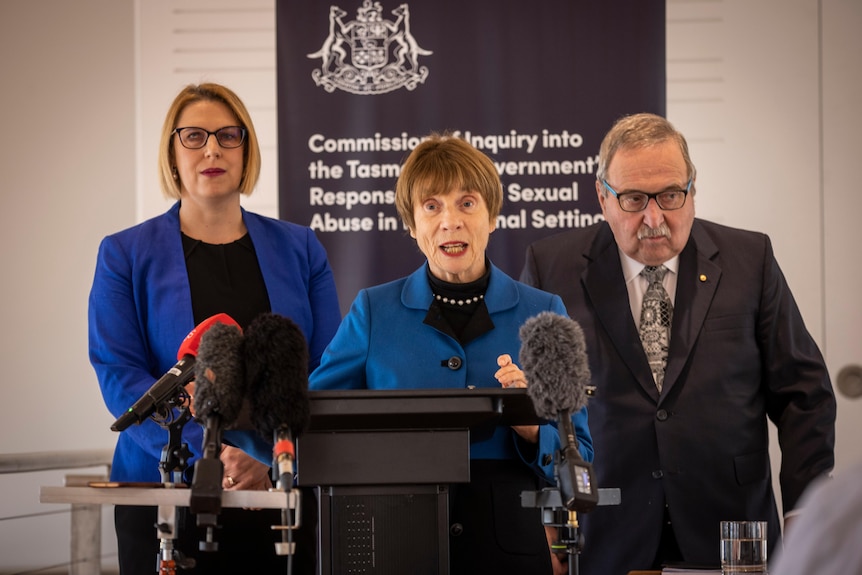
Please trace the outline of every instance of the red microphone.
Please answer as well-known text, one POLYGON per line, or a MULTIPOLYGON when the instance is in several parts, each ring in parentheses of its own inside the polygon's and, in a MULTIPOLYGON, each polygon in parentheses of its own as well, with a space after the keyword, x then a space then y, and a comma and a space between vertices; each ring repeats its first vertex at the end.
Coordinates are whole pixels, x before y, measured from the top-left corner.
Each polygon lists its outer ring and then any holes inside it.
POLYGON ((206 319, 196 326, 183 340, 178 350, 177 359, 182 360, 188 356, 192 359, 197 356, 198 350, 203 336, 211 327, 217 323, 222 323, 229 326, 235 326, 242 331, 239 325, 230 315, 223 313, 219 313, 206 319))
POLYGON ((112 424, 111 430, 121 432, 133 424, 139 424, 152 415, 160 406, 174 397, 178 390, 194 378, 195 372, 194 368, 195 360, 202 337, 214 324, 221 323, 241 329, 238 323, 227 314, 221 313, 208 318, 196 326, 184 339, 180 346, 177 354, 178 362, 151 386, 148 391, 112 424))

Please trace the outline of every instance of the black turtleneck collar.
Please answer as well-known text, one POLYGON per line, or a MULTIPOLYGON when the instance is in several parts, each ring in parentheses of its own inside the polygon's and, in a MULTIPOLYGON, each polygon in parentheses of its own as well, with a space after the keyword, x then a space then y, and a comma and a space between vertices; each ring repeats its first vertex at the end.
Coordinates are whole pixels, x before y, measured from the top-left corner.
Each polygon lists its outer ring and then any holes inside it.
POLYGON ((460 284, 447 282, 436 277, 426 267, 428 280, 434 296, 425 319, 424 323, 458 340, 463 345, 495 328, 484 301, 484 296, 490 281, 490 263, 486 256, 485 263, 486 270, 482 277, 472 282, 460 284))

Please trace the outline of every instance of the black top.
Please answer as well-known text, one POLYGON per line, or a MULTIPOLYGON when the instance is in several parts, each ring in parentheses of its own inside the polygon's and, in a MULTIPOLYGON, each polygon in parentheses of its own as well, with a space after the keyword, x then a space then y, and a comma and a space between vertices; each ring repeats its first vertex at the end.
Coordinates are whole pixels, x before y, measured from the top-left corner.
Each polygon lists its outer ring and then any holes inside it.
POLYGON ((245 329, 259 314, 271 311, 269 298, 251 238, 247 234, 232 243, 224 244, 209 244, 182 234, 183 245, 190 287, 195 325, 215 314, 227 313, 245 329))

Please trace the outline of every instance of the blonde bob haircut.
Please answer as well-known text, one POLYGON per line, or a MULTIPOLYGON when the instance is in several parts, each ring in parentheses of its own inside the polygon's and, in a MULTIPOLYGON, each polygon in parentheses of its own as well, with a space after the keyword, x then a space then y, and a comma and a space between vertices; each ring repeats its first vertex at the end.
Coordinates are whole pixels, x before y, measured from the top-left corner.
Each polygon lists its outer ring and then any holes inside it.
POLYGON ((462 139, 447 133, 431 133, 412 151, 402 166, 396 185, 395 203, 399 214, 410 231, 415 230, 414 206, 435 195, 448 193, 454 189, 475 192, 481 196, 486 204, 491 222, 495 221, 501 210, 503 198, 502 186, 497 170, 490 158, 462 139))
POLYGON ((179 200, 181 196, 181 182, 174 177, 176 163, 175 154, 176 139, 172 132, 178 127, 177 122, 185 108, 191 104, 202 101, 218 102, 224 104, 236 117, 239 124, 247 130, 247 136, 243 146, 243 172, 239 187, 240 194, 251 195, 258 181, 261 166, 260 149, 255 130, 249 112, 238 96, 228 88, 214 83, 203 83, 196 85, 188 85, 176 96, 166 115, 162 130, 158 158, 159 182, 165 197, 179 200))

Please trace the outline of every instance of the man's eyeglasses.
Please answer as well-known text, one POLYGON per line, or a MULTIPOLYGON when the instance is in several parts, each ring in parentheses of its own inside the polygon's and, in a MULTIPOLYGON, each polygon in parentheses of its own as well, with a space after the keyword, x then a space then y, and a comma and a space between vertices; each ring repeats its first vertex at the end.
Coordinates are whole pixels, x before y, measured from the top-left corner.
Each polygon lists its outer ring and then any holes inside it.
POLYGON ((608 183, 606 180, 602 179, 602 183, 606 189, 614 195, 618 200, 621 209, 626 212, 639 212, 645 210, 650 199, 654 199, 661 210, 674 210, 682 208, 694 180, 690 179, 684 189, 667 190, 656 193, 649 193, 636 191, 632 192, 617 193, 608 183))
POLYGON ((177 134, 182 145, 188 149, 200 149, 206 146, 210 135, 214 135, 222 148, 238 148, 244 143, 247 132, 245 128, 238 126, 227 126, 211 132, 199 127, 188 127, 176 128, 172 133, 177 134))

